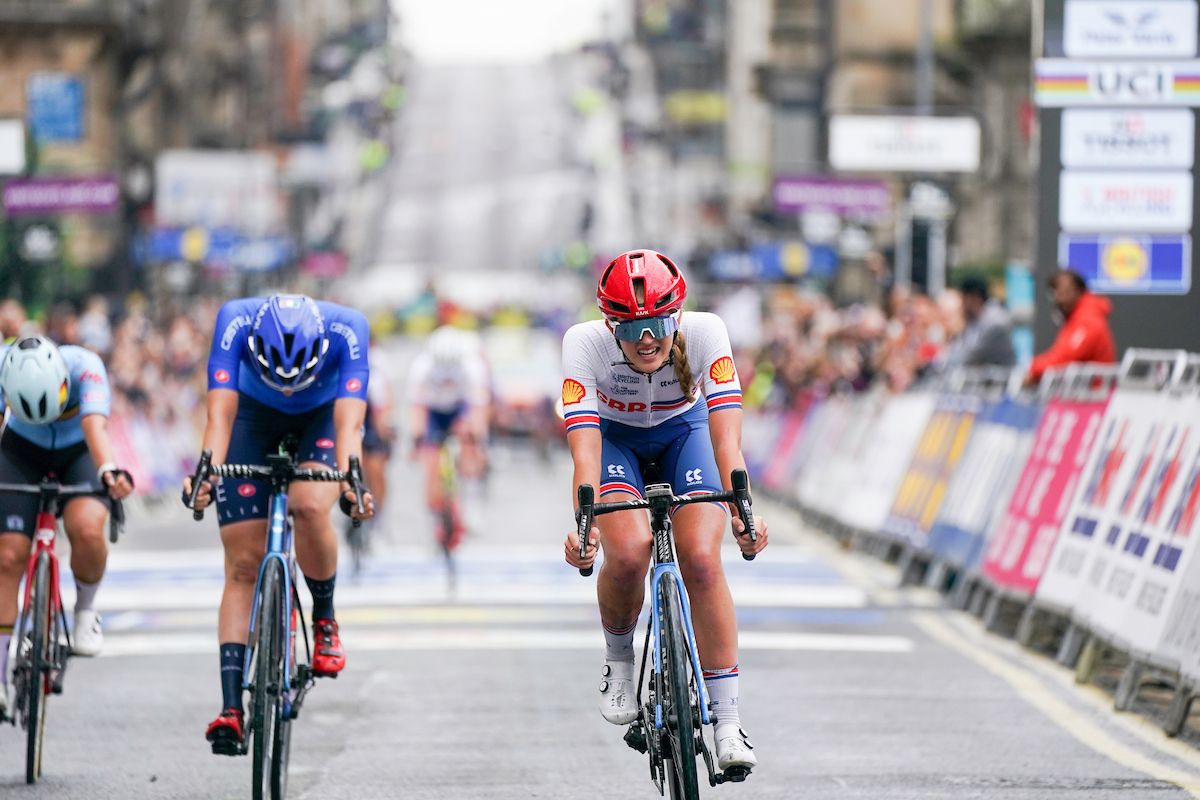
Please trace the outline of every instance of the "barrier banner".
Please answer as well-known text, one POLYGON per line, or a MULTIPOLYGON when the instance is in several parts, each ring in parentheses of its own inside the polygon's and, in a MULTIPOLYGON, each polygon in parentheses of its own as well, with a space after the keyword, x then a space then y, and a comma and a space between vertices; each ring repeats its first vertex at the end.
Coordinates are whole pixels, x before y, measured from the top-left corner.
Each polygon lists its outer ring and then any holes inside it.
POLYGON ((829 464, 837 455, 839 447, 852 421, 852 408, 850 399, 839 394, 828 398, 820 405, 818 417, 814 418, 810 428, 812 435, 803 443, 797 492, 799 500, 804 507, 818 511, 823 504, 830 482, 829 464))
POLYGON ((906 540, 919 547, 923 547, 943 502, 950 477, 958 465, 971 435, 975 414, 980 404, 979 399, 968 395, 945 393, 938 396, 933 413, 923 431, 911 461, 905 473, 882 529, 884 533, 906 540))
MULTIPOLYGON (((1111 580, 1110 571, 1114 556, 1124 547, 1138 507, 1148 492, 1154 468, 1168 447, 1169 431, 1164 419, 1167 408, 1167 394, 1162 391, 1187 357, 1183 351, 1129 351, 1125 355, 1117 387, 1104 415, 1097 441, 1089 458, 1044 575, 1037 587, 1036 596, 1041 603, 1070 612, 1077 622, 1100 625, 1102 632, 1110 632, 1112 622, 1098 619, 1095 614, 1103 587, 1111 580)), ((1123 595, 1129 590, 1115 584, 1113 590, 1123 595)))
POLYGON ((963 456, 949 483, 945 500, 935 523, 929 533, 927 547, 944 560, 960 568, 974 569, 981 559, 987 535, 1000 510, 1006 506, 1013 493, 1020 469, 1028 455, 1041 408, 1031 400, 1005 397, 984 404, 976 417, 973 431, 963 456))
POLYGON ((841 522, 847 507, 856 502, 865 465, 876 455, 875 436, 880 420, 880 413, 887 396, 886 390, 878 389, 868 393, 853 395, 848 398, 849 410, 849 420, 832 456, 820 466, 825 475, 822 491, 813 504, 816 510, 841 522))
POLYGON ((1111 635, 1139 655, 1152 655, 1177 665, 1187 651, 1172 642, 1179 639, 1179 632, 1196 623, 1181 616, 1196 609, 1178 602, 1183 588, 1200 586, 1200 571, 1195 563, 1197 516, 1200 512, 1200 396, 1197 392, 1200 355, 1192 359, 1180 382, 1166 393, 1163 423, 1168 427, 1167 442, 1151 476, 1147 490, 1136 509, 1135 518, 1114 561, 1097 610, 1097 618, 1106 623, 1112 615, 1111 635))
POLYGON ((1064 378, 1066 394, 1051 397, 1041 418, 1030 455, 1022 471, 1007 511, 993 534, 983 565, 983 574, 998 587, 1027 596, 1033 594, 1045 569, 1087 458, 1094 442, 1111 392, 1111 380, 1106 378, 1104 387, 1098 391, 1087 387, 1085 377, 1082 386, 1071 387, 1069 382, 1079 380, 1073 375, 1064 378), (1092 399, 1079 398, 1077 391, 1090 392, 1092 399))
POLYGON ((799 398, 795 407, 784 413, 777 443, 764 465, 762 478, 765 487, 774 491, 781 491, 794 484, 799 468, 797 453, 804 438, 811 430, 809 423, 818 405, 815 395, 811 392, 803 392, 799 398))
POLYGON ((758 480, 764 472, 766 463, 773 451, 784 422, 784 416, 778 412, 746 413, 743 418, 742 437, 742 448, 748 472, 753 479, 758 480))
MULTIPOLYGON (((1153 598, 1161 591, 1167 619, 1161 641, 1151 649, 1159 659, 1177 665, 1183 673, 1194 680, 1200 680, 1200 557, 1197 553, 1200 537, 1200 446, 1185 471, 1178 495, 1171 506, 1167 526, 1170 535, 1160 557, 1157 553, 1154 562, 1136 596, 1137 600, 1126 622, 1130 629, 1145 623, 1139 617, 1144 615, 1153 598), (1163 572, 1171 572, 1171 578, 1163 580, 1163 572)), ((1193 354, 1189 360, 1189 376, 1181 403, 1190 407, 1185 410, 1184 418, 1192 421, 1193 438, 1200 432, 1195 427, 1200 414, 1200 357, 1193 354)), ((1131 637, 1138 645, 1143 643, 1136 637, 1131 637)))
POLYGON ((855 485, 839 513, 839 520, 850 528, 870 532, 880 531, 883 527, 900 484, 924 430, 934 410, 936 396, 933 392, 917 391, 888 397, 879 413, 879 418, 868 441, 867 457, 862 461, 855 485))

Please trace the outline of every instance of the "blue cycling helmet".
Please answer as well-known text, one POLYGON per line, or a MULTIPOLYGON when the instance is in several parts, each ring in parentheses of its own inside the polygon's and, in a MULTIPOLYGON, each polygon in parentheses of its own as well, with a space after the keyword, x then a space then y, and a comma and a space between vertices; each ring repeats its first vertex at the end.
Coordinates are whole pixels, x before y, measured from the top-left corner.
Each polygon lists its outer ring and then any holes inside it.
POLYGON ((248 340, 248 345, 259 375, 266 384, 279 391, 292 392, 306 388, 315 381, 329 345, 324 319, 316 302, 304 295, 275 294, 268 298, 259 309, 255 316, 248 340))

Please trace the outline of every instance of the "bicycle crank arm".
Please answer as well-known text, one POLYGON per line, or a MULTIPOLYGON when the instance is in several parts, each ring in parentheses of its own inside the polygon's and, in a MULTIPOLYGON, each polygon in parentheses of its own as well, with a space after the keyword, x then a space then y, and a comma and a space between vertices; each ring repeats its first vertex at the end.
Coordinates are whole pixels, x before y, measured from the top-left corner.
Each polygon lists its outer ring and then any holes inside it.
POLYGON ((648 753, 648 745, 645 730, 640 721, 636 721, 630 724, 623 738, 624 742, 631 748, 643 754, 648 753))
POLYGON ((289 717, 293 720, 298 718, 302 704, 308 692, 315 684, 315 679, 310 666, 305 664, 301 664, 297 666, 297 678, 298 688, 297 693, 291 704, 289 717))

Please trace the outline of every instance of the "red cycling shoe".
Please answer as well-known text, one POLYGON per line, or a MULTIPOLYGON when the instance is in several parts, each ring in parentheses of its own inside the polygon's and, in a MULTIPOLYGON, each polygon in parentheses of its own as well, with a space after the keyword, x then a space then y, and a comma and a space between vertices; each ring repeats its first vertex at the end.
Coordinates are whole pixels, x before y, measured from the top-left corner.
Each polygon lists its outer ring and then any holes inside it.
POLYGON ((220 755, 237 756, 244 753, 244 712, 239 709, 224 709, 217 718, 209 724, 206 733, 206 738, 211 744, 213 754, 220 755))
POLYGON ((314 674, 319 677, 335 677, 345 666, 345 656, 340 639, 338 623, 332 619, 314 619, 313 623, 314 635, 314 652, 312 666, 314 674))

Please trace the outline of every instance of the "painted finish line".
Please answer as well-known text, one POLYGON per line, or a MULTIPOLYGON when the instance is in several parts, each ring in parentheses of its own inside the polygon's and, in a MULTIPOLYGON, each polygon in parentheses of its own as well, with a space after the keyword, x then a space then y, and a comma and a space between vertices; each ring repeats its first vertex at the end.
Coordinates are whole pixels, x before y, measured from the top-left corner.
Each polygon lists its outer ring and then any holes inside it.
MULTIPOLYGON (((393 632, 344 630, 348 651, 465 650, 595 650, 604 646, 604 639, 599 631, 500 628, 393 632)), ((739 648, 743 650, 906 654, 914 650, 914 642, 906 637, 881 635, 833 634, 744 631, 739 634, 739 648)), ((121 634, 105 637, 103 657, 154 655, 209 654, 214 650, 214 638, 211 632, 188 633, 121 634)))

